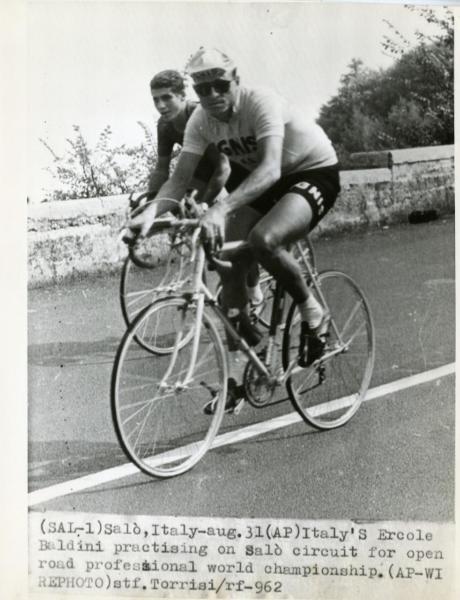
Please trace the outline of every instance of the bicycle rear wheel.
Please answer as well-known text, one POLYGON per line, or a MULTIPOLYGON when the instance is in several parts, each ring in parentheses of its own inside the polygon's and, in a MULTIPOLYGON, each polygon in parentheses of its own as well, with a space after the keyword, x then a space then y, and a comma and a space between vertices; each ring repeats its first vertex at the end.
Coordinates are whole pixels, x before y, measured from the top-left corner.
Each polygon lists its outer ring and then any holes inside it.
POLYGON ((117 353, 112 374, 111 389, 111 403, 113 423, 121 446, 126 454, 141 470, 149 475, 165 478, 182 474, 194 466, 208 450, 217 432, 224 413, 227 382, 227 363, 222 341, 213 320, 204 312, 199 334, 195 305, 182 298, 169 298, 159 300, 140 313, 123 337, 117 353), (167 354, 153 354, 137 342, 136 337, 142 337, 150 319, 154 321, 157 328, 161 326, 163 339, 175 350, 167 354), (213 415, 204 415, 203 406, 211 399, 215 399, 215 410, 213 415), (193 355, 196 350, 196 362, 190 381, 184 381, 193 355), (199 335, 197 348, 193 349, 196 335, 199 335), (173 312, 177 313, 174 319, 170 318, 173 312))
MULTIPOLYGON (((336 271, 325 271, 318 276, 318 284, 331 320, 328 328, 326 347, 323 358, 307 368, 295 367, 286 384, 288 394, 296 409, 306 422, 320 429, 329 429, 338 427, 348 422, 358 409, 364 398, 371 380, 375 351, 374 328, 368 303, 358 285, 346 274, 336 271)), ((288 314, 283 342, 283 365, 286 370, 291 361, 297 360, 300 329, 300 317, 296 306, 293 302, 288 314)), ((323 304, 321 297, 312 289, 319 301, 323 304)))

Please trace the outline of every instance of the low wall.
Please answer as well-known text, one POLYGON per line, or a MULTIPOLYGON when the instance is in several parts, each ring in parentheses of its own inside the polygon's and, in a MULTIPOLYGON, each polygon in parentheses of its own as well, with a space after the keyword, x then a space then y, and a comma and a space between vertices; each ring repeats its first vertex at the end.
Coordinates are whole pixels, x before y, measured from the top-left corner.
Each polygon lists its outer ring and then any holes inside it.
MULTIPOLYGON (((393 167, 364 170, 342 171, 341 176, 342 191, 334 207, 315 230, 315 236, 339 232, 350 228, 379 226, 407 220, 407 216, 414 210, 435 209, 441 214, 454 213, 454 146, 440 146, 392 151, 393 167)), ((28 278, 30 287, 57 282, 62 279, 92 274, 112 272, 118 270, 126 254, 126 247, 118 241, 118 235, 126 217, 127 195, 93 199, 45 203, 28 206, 28 278)))

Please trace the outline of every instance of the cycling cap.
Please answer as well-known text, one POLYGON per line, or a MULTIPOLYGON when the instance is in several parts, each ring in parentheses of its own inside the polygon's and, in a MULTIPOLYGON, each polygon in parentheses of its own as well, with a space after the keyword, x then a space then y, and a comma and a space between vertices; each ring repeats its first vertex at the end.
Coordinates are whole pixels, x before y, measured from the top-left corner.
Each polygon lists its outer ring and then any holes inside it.
POLYGON ((224 77, 231 78, 231 74, 235 67, 233 61, 225 54, 219 50, 214 48, 207 49, 202 47, 191 56, 186 66, 186 72, 192 77, 195 82, 210 80, 224 77))

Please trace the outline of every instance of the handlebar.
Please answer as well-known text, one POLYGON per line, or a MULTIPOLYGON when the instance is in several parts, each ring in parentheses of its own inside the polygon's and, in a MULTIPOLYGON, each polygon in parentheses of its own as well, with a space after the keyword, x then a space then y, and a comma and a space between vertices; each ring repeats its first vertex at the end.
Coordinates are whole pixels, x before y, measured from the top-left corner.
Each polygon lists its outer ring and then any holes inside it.
POLYGON ((131 192, 128 199, 129 203, 129 210, 131 214, 134 213, 140 212, 145 209, 146 206, 154 200, 155 194, 151 192, 145 192, 134 198, 134 194, 135 193, 131 192))
MULTIPOLYGON (((200 218, 188 218, 184 216, 185 210, 185 202, 181 202, 175 201, 179 206, 181 217, 159 217, 153 224, 149 232, 150 235, 157 231, 186 228, 195 230, 192 239, 192 246, 196 247, 196 242, 200 234, 200 218)), ((131 254, 132 254, 139 239, 139 234, 129 228, 125 227, 120 234, 119 239, 128 245, 131 254)), ((216 266, 225 269, 232 268, 232 261, 217 257, 215 252, 212 253, 204 246, 206 257, 211 266, 216 266)), ((246 242, 239 241, 237 242, 226 242, 218 252, 234 254, 248 245, 246 242)), ((192 195, 185 199, 188 203, 187 208, 191 208, 195 214, 201 216, 204 211, 200 210, 192 195)), ((150 197, 148 193, 140 195, 139 200, 150 197)), ((171 199, 164 199, 169 201, 171 199)))
MULTIPOLYGON (((156 219, 149 232, 150 235, 156 231, 172 229, 179 229, 184 227, 189 228, 195 228, 199 226, 200 221, 196 218, 180 218, 172 217, 170 218, 160 218, 156 219)), ((134 246, 139 239, 139 234, 126 227, 121 230, 120 236, 120 240, 125 243, 130 247, 134 246)))

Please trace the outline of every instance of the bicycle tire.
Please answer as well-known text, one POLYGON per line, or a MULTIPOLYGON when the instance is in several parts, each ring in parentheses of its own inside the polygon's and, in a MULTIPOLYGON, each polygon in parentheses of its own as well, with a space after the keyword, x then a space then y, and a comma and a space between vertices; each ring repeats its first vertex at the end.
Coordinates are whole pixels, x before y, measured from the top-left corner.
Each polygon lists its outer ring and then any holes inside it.
MULTIPOLYGON (((196 324, 196 306, 183 298, 164 298, 145 308, 136 318, 123 337, 117 352, 111 377, 111 408, 113 424, 119 443, 126 455, 140 470, 149 475, 161 478, 168 478, 184 473, 196 465, 210 447, 222 421, 227 388, 227 360, 221 337, 213 321, 205 310, 200 331, 197 359, 191 383, 186 389, 180 389, 180 383, 188 369, 193 343, 179 345, 177 351, 168 355, 154 355, 138 344, 135 338, 139 327, 156 313, 175 308, 181 315, 182 329, 189 327, 188 320, 196 324), (203 407, 211 398, 216 398, 214 415, 204 415, 203 407)), ((156 319, 164 324, 165 335, 174 335, 178 341, 177 331, 169 332, 166 319, 156 319)))
MULTIPOLYGON (((319 429, 332 429, 343 425, 349 421, 361 405, 371 381, 375 354, 375 336, 373 322, 368 302, 358 285, 347 274, 337 271, 326 271, 318 275, 318 285, 325 300, 331 320, 326 339, 325 358, 306 368, 296 367, 286 382, 288 394, 296 410, 307 423, 319 429), (335 325, 345 343, 343 351, 327 358, 328 353, 341 347, 336 334, 335 325)), ((296 304, 292 303, 288 314, 283 341, 283 365, 286 370, 291 361, 297 359, 300 322, 296 304)))
MULTIPOLYGON (((119 292, 120 305, 123 318, 127 327, 130 325, 139 312, 141 312, 146 306, 154 301, 155 297, 155 288, 150 284, 148 288, 148 300, 142 299, 141 307, 133 310, 130 304, 130 289, 129 278, 134 267, 138 266, 133 262, 130 255, 128 255, 123 262, 120 279, 119 292)), ((138 267, 144 270, 155 268, 153 267, 138 267)))

